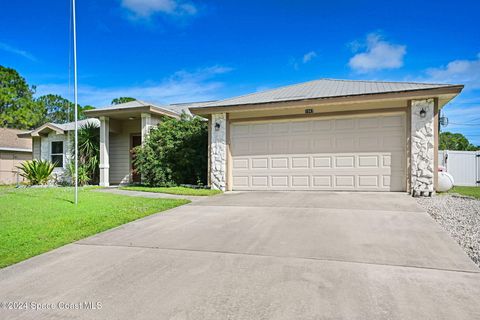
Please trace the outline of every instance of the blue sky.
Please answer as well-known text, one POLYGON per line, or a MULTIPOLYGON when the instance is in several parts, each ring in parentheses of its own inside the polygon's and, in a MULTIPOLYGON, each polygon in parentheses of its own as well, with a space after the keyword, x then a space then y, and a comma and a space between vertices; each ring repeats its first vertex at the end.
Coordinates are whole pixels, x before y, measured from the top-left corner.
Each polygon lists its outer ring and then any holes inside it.
MULTIPOLYGON (((79 88, 79 103, 105 106, 116 96, 130 96, 158 103, 170 103, 217 99, 320 78, 440 82, 466 84, 464 92, 444 109, 451 123, 445 130, 465 133, 474 143, 480 145, 480 22, 480 4, 476 1, 403 1, 399 2, 377 1, 288 1, 128 0, 77 0, 79 88)), ((0 64, 17 69, 32 84, 37 85, 38 94, 57 93, 71 99, 69 81, 69 0, 39 1, 3 1, 0 8, 0 64)))

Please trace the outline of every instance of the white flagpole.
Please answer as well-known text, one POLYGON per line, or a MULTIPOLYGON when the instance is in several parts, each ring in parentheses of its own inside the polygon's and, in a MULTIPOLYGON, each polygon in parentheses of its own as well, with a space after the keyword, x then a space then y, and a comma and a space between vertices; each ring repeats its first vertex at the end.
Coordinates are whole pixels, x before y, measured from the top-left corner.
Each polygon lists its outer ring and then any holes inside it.
POLYGON ((75 0, 72 0, 73 29, 73 44, 74 66, 74 106, 75 104, 74 110, 75 132, 75 204, 78 205, 78 123, 77 125, 78 117, 78 111, 77 82, 77 66, 76 43, 76 7, 75 0))

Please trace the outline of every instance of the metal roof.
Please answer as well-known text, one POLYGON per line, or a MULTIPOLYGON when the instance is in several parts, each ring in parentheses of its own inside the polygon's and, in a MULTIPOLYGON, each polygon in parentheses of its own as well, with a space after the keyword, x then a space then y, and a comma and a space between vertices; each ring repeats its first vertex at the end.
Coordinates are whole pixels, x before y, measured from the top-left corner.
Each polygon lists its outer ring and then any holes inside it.
MULTIPOLYGON (((84 125, 89 124, 94 124, 99 127, 100 125, 100 120, 99 120, 95 118, 87 118, 89 119, 79 120, 78 123, 78 127, 79 129, 83 127, 84 125)), ((65 131, 73 131, 75 127, 75 122, 68 122, 70 123, 59 124, 55 123, 51 123, 55 126, 65 131)))
POLYGON ((179 114, 181 114, 174 110, 173 110, 167 106, 158 106, 158 105, 140 100, 136 100, 128 102, 114 105, 112 105, 86 111, 87 115, 90 111, 93 113, 100 110, 102 111, 113 110, 128 109, 132 109, 144 107, 151 107, 157 109, 161 111, 179 114))
POLYGON ((301 100, 309 99, 338 97, 399 92, 432 89, 454 86, 450 84, 419 83, 409 82, 362 81, 357 80, 320 79, 316 80, 251 94, 236 97, 218 101, 203 105, 197 108, 206 107, 215 107, 254 104, 301 100))
POLYGON ((180 103, 170 104, 164 107, 180 114, 183 112, 187 114, 191 115, 189 108, 197 107, 201 107, 209 104, 216 101, 204 101, 200 102, 196 102, 180 103))

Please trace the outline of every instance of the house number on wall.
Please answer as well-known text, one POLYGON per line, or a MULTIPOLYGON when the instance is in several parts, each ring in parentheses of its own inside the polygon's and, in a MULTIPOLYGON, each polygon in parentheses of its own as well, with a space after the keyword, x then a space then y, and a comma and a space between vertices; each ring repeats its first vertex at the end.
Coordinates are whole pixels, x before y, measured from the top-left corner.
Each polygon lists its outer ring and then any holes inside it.
POLYGON ((305 114, 309 114, 313 113, 313 109, 305 109, 305 114))

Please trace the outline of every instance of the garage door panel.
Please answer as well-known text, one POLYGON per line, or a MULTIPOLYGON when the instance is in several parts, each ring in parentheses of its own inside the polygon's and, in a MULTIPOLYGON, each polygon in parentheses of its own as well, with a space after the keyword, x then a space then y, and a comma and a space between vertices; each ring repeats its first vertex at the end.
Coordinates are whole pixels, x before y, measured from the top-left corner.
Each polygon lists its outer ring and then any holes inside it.
POLYGON ((310 168, 310 161, 309 157, 292 157, 291 160, 291 164, 292 169, 305 168, 310 168))
POLYGON ((405 137, 405 118, 402 114, 393 116, 373 116, 361 118, 308 120, 310 121, 275 122, 261 124, 241 125, 242 129, 237 129, 238 124, 232 124, 233 186, 234 190, 353 190, 401 191, 405 189, 406 182, 405 137))
POLYGON ((317 188, 321 188, 330 189, 333 187, 332 182, 332 176, 330 175, 313 175, 312 186, 312 187, 317 188))
POLYGON ((353 175, 336 175, 335 178, 335 187, 341 188, 344 189, 354 189, 355 187, 355 176, 353 175))
POLYGON ((378 168, 379 166, 379 156, 375 155, 359 155, 357 158, 358 164, 358 168, 378 168))
POLYGON ((292 178, 292 187, 295 188, 301 187, 302 188, 308 188, 310 185, 310 176, 306 175, 293 175, 292 178))
POLYGON ((358 188, 368 188, 366 189, 375 188, 375 189, 379 188, 379 177, 376 175, 358 175, 357 178, 357 184, 358 188))
POLYGON ((266 175, 255 175, 251 177, 251 183, 253 187, 268 187, 268 176, 266 175))
POLYGON ((271 186, 274 188, 288 188, 289 186, 289 176, 287 175, 272 175, 271 178, 271 186))
POLYGON ((331 168, 332 166, 332 161, 330 156, 314 156, 312 157, 313 161, 313 168, 331 168))
POLYGON ((268 158, 253 158, 255 159, 251 159, 251 168, 254 169, 266 169, 268 168, 268 164, 269 160, 268 158))
POLYGON ((274 169, 288 169, 289 160, 288 157, 284 157, 280 158, 272 158, 271 161, 271 168, 274 169))
POLYGON ((233 159, 233 168, 236 169, 248 169, 249 167, 249 159, 247 158, 243 158, 238 159, 233 159))

